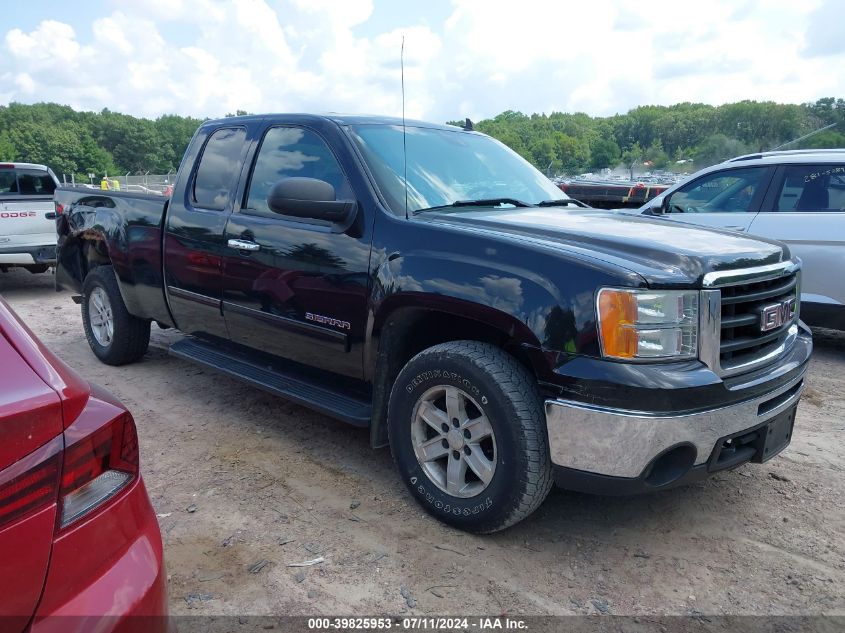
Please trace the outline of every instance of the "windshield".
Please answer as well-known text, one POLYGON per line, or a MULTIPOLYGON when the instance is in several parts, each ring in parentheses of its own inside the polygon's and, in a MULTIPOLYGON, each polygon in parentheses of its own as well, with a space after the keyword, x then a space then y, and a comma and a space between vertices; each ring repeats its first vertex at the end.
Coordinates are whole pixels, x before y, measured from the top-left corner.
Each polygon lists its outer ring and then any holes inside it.
MULTIPOLYGON (((418 127, 406 127, 407 156, 407 207, 409 212, 451 205, 458 201, 489 200, 508 198, 529 204, 550 200, 566 200, 567 196, 546 177, 517 154, 496 140, 478 133, 418 127)), ((391 209, 398 214, 405 214, 404 162, 403 157, 403 131, 401 126, 385 125, 357 125, 350 130, 391 209)))

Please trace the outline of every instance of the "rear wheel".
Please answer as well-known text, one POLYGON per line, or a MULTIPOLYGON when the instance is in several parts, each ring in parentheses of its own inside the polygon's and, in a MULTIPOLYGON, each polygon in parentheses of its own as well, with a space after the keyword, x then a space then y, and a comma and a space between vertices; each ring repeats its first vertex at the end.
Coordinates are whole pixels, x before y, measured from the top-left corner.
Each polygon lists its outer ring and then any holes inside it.
POLYGON ((533 377, 515 359, 493 345, 472 341, 457 341, 434 346, 415 356, 401 371, 392 390, 389 408, 390 444, 394 459, 406 485, 424 509, 442 521, 469 531, 487 533, 507 528, 531 514, 544 500, 552 485, 551 468, 542 403, 533 377))
POLYGON ((150 332, 150 322, 133 316, 128 312, 121 296, 114 271, 111 266, 100 266, 90 271, 86 277, 83 286, 82 317, 86 337, 93 352, 104 363, 112 365, 120 365, 133 362, 141 358, 148 348, 150 332))

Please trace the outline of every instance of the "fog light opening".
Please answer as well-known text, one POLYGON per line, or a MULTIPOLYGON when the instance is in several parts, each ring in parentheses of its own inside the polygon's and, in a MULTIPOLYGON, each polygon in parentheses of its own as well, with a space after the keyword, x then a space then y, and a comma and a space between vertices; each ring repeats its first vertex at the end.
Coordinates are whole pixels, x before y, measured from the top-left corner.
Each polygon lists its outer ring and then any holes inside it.
POLYGON ((665 486, 676 481, 685 475, 693 466, 696 455, 696 449, 691 445, 681 445, 670 449, 654 460, 644 481, 649 485, 655 487, 665 486))

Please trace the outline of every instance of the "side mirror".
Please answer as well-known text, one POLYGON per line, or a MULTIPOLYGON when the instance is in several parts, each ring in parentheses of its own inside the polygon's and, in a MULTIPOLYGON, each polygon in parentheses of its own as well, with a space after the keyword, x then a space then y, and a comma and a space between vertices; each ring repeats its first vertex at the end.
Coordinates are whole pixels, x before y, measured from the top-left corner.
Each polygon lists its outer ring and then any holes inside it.
POLYGON ((338 201, 333 186, 329 183, 318 179, 301 177, 289 177, 277 182, 271 189, 267 197, 268 208, 276 213, 295 217, 322 220, 337 223, 347 222, 351 219, 356 209, 355 201, 338 201))
POLYGON ((656 199, 651 201, 648 207, 642 212, 646 215, 657 216, 667 213, 668 209, 668 198, 661 199, 656 199))

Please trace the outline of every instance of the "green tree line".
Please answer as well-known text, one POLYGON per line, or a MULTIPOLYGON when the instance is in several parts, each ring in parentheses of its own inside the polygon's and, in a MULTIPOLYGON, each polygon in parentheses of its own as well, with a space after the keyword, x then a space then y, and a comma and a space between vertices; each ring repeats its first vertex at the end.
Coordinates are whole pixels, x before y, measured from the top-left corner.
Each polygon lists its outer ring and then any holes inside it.
POLYGON ((524 114, 520 112, 506 111, 491 119, 479 121, 473 127, 502 141, 545 172, 570 174, 649 161, 654 169, 679 168, 678 161, 687 169, 704 167, 741 154, 768 150, 830 124, 838 125, 787 148, 845 148, 845 99, 825 98, 812 103, 798 105, 767 102, 745 101, 717 106, 703 104, 683 103, 670 106, 643 106, 609 117, 592 117, 583 113, 524 114))
MULTIPOLYGON (((798 104, 746 101, 718 106, 684 103, 668 106, 643 106, 609 117, 592 117, 584 113, 525 114, 510 110, 475 124, 475 128, 504 142, 539 168, 547 173, 579 173, 649 161, 654 169, 703 167, 743 153, 766 150, 833 123, 837 126, 790 147, 845 147, 845 99, 825 98, 812 103, 798 104)), ((77 178, 132 173, 165 173, 177 169, 184 151, 201 119, 168 114, 153 120, 112 112, 78 112, 69 107, 51 103, 25 104, 13 103, 0 107, 0 160, 41 163, 51 166, 57 174, 74 174, 77 178)))
POLYGON ((41 103, 30 105, 12 103, 7 106, 0 106, 0 160, 47 164, 60 176, 66 174, 87 180, 87 174, 92 173, 98 178, 106 174, 113 176, 129 173, 166 173, 177 168, 187 145, 202 120, 174 115, 164 115, 154 120, 134 117, 105 109, 98 113, 76 111, 69 107, 51 103, 41 103))

